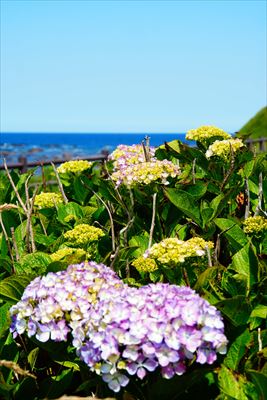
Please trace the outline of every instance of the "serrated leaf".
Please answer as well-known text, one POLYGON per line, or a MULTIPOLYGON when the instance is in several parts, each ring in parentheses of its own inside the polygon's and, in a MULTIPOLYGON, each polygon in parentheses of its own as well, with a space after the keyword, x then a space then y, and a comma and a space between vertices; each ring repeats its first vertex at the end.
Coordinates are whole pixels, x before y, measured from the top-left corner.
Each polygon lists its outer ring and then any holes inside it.
POLYGON ((248 373, 252 380, 257 390, 259 397, 260 398, 258 399, 265 400, 267 399, 267 377, 263 374, 257 371, 253 370, 247 370, 246 372, 248 373))
POLYGON ((70 202, 66 204, 62 204, 58 205, 58 211, 57 209, 58 219, 61 223, 66 225, 67 223, 65 220, 65 218, 69 216, 73 216, 78 220, 82 218, 83 218, 84 214, 83 209, 79 204, 72 202, 70 202))
POLYGON ((20 267, 21 265, 21 270, 26 273, 38 275, 43 273, 46 272, 46 267, 52 262, 51 258, 48 254, 41 252, 37 252, 29 254, 28 254, 21 258, 19 262, 20 267))
POLYGON ((239 295, 241 296, 237 296, 227 299, 225 299, 217 303, 216 306, 222 313, 222 314, 230 320, 234 326, 245 325, 247 322, 251 312, 251 306, 247 301, 247 300, 246 296, 245 296, 239 295))
POLYGON ((245 246, 248 242, 248 240, 245 234, 241 228, 237 225, 237 223, 230 219, 222 218, 218 218, 214 219, 215 224, 221 229, 223 234, 229 241, 229 242, 236 251, 238 251, 245 246))
POLYGON ((194 196, 193 196, 182 190, 170 188, 169 189, 165 189, 165 192, 170 201, 180 210, 188 217, 190 218, 199 225, 201 225, 201 218, 199 208, 200 207, 196 204, 194 196))
POLYGON ((258 260, 253 250, 249 244, 247 244, 233 256, 232 261, 231 268, 239 274, 245 277, 247 284, 247 288, 248 292, 251 289, 252 285, 258 282, 258 260))
POLYGON ((245 377, 239 374, 236 374, 232 371, 224 366, 222 366, 219 372, 218 376, 218 380, 219 386, 222 392, 228 396, 229 396, 234 399, 239 400, 247 400, 247 397, 244 390, 244 386, 245 386, 247 381, 246 381, 245 377))
POLYGON ((7 278, 6 278, 0 282, 0 298, 7 301, 11 302, 13 304, 19 301, 25 288, 30 282, 33 279, 29 276, 25 275, 14 275, 7 278))
POLYGON ((237 337, 231 345, 227 352, 227 354, 224 360, 224 365, 229 368, 234 370, 238 370, 238 366, 243 356, 245 355, 247 346, 251 340, 251 336, 250 332, 246 329, 241 335, 237 337))

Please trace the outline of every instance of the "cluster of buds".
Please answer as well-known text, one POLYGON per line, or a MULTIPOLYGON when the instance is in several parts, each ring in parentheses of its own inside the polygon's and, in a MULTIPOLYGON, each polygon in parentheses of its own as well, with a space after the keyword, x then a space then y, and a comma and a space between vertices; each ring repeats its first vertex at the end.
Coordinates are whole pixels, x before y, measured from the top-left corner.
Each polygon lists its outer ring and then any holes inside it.
POLYGON ((132 264, 138 271, 143 272, 151 272, 159 268, 157 263, 159 263, 170 268, 174 268, 177 264, 185 262, 186 258, 197 257, 202 257, 206 255, 208 250, 213 248, 213 242, 207 242, 203 239, 198 237, 194 237, 186 241, 180 240, 177 238, 168 238, 163 240, 159 243, 154 244, 151 248, 146 251, 143 256, 136 259, 132 264))
POLYGON ((63 199, 61 195, 62 194, 51 192, 43 192, 35 196, 34 203, 34 205, 41 209, 44 208, 52 208, 57 206, 58 205, 63 203, 63 199))
POLYGON ((187 132, 186 137, 187 140, 192 140, 205 143, 206 141, 214 138, 229 139, 231 138, 231 135, 220 129, 214 126, 202 126, 198 128, 190 130, 187 132))
POLYGON ((51 254, 50 256, 53 262, 60 261, 64 261, 70 264, 78 263, 84 260, 85 260, 86 256, 90 256, 87 254, 85 250, 77 248, 64 247, 51 254))
POLYGON ((86 160, 74 160, 72 161, 68 161, 64 163, 61 164, 57 169, 58 172, 62 174, 65 173, 71 173, 78 174, 88 169, 92 166, 92 162, 90 162, 86 160))
POLYGON ((77 354, 88 366, 91 370, 101 375, 111 390, 117 392, 129 382, 131 375, 143 379, 149 372, 158 371, 167 379, 185 373, 188 365, 194 359, 201 364, 211 364, 217 359, 217 353, 225 354, 227 341, 224 332, 224 326, 220 312, 188 287, 180 287, 168 284, 153 284, 138 288, 130 287, 122 282, 110 268, 91 262, 71 266, 65 271, 50 273, 46 276, 37 278, 26 288, 21 300, 10 309, 12 319, 11 330, 13 337, 26 332, 29 337, 34 336, 40 341, 65 341, 71 337, 77 354))
POLYGON ((124 145, 120 145, 110 154, 109 159, 115 162, 113 164, 116 170, 135 164, 139 164, 148 161, 155 161, 154 154, 155 156, 155 148, 153 147, 145 148, 141 145, 130 145, 132 146, 124 145), (147 151, 147 156, 145 155, 145 151, 147 151), (145 158, 148 157, 148 159, 145 158))
POLYGON ((256 235, 254 236, 260 235, 264 232, 267 231, 267 220, 265 217, 259 216, 251 216, 253 217, 248 217, 243 223, 244 228, 244 232, 250 235, 256 235))
POLYGON ((217 156, 225 161, 229 160, 231 158, 231 154, 235 154, 241 148, 245 146, 241 139, 228 139, 226 140, 217 140, 212 144, 211 144, 206 152, 206 157, 209 158, 213 156, 217 156))
POLYGON ((86 224, 78 224, 80 225, 76 225, 74 229, 68 231, 63 235, 64 237, 67 241, 72 243, 72 245, 77 246, 84 246, 94 241, 97 241, 100 237, 104 236, 104 233, 102 229, 86 224))
POLYGON ((129 187, 135 186, 137 184, 149 184, 152 182, 160 182, 161 184, 168 185, 169 183, 168 178, 170 177, 174 178, 180 174, 181 172, 179 167, 170 161, 166 160, 161 161, 155 160, 156 161, 145 162, 138 164, 134 164, 129 166, 125 168, 122 168, 112 174, 111 177, 116 183, 117 186, 124 184, 129 187))

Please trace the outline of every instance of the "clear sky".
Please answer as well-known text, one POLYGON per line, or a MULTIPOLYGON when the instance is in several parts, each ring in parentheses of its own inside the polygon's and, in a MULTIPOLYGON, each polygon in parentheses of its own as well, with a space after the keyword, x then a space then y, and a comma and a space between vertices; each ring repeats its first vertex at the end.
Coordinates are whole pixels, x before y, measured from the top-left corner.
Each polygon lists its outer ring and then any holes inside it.
POLYGON ((212 124, 232 132, 237 130, 262 107, 267 104, 266 85, 266 0, 190 1, 109 1, 1 0, 1 131, 47 132, 181 132, 205 124, 212 124))

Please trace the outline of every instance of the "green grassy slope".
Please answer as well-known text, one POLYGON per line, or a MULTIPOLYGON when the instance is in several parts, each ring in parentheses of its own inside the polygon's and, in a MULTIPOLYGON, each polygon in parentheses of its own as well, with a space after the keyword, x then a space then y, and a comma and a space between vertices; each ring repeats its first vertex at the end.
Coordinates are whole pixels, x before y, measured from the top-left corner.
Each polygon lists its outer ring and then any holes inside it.
POLYGON ((262 137, 267 137, 267 107, 264 107, 241 128, 237 134, 237 137, 248 138, 254 139, 262 137))

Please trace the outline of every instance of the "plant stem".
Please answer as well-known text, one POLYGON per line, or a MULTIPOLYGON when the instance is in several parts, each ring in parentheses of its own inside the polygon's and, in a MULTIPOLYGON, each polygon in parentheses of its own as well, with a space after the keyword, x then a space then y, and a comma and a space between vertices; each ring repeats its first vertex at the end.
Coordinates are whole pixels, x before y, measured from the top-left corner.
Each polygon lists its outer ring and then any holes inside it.
POLYGON ((260 172, 259 177, 259 184, 258 199, 258 203, 255 212, 255 216, 259 215, 259 213, 262 207, 263 190, 263 177, 262 172, 260 172))
POLYGON ((249 217, 250 207, 250 193, 248 179, 246 176, 245 181, 245 197, 246 201, 245 214, 244 218, 247 219, 249 217))
POLYGON ((68 200, 64 191, 64 189, 62 183, 60 179, 59 174, 53 162, 51 162, 51 164, 55 173, 58 185, 64 202, 64 204, 67 204, 68 202, 68 200))

